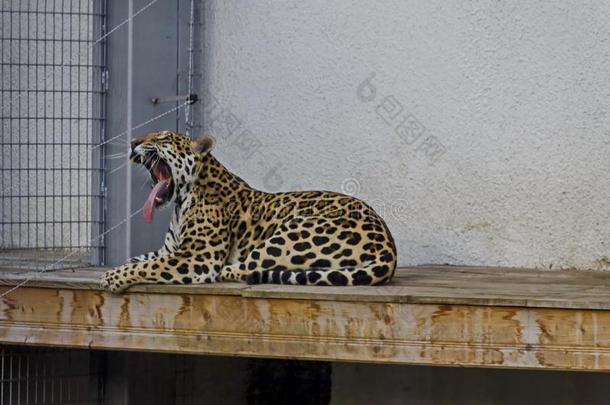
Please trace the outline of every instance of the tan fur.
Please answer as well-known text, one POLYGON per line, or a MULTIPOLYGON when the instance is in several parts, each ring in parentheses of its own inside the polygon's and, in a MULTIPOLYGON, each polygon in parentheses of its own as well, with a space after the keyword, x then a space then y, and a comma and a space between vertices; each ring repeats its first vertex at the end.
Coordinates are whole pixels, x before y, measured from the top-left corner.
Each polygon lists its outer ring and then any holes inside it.
MULTIPOLYGON (((365 203, 353 197, 333 192, 323 191, 268 193, 256 190, 230 172, 209 153, 214 143, 212 138, 204 137, 193 140, 184 135, 166 131, 149 134, 133 141, 150 156, 159 157, 170 167, 176 188, 174 192, 175 209, 164 245, 160 250, 133 258, 128 263, 106 272, 101 283, 102 287, 117 292, 139 283, 157 283, 190 284, 246 280, 250 283, 273 283, 315 285, 376 285, 390 281, 396 266, 396 251, 391 234, 382 219, 365 203)), ((142 158, 132 152, 132 159, 138 161, 142 158)))

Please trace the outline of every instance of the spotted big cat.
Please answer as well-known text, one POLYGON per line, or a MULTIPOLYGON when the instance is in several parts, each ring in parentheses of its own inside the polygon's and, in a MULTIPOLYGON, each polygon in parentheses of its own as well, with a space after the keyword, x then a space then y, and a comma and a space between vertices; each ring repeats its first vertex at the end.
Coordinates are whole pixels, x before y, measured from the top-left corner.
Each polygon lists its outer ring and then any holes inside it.
POLYGON ((142 165, 150 172, 153 187, 142 209, 145 220, 152 223, 155 210, 167 205, 172 207, 173 213, 163 246, 159 250, 134 257, 124 264, 108 271, 102 276, 101 287, 118 293, 136 284, 198 284, 225 281, 245 281, 250 284, 263 283, 324 286, 379 285, 390 281, 396 268, 396 249, 391 233, 382 218, 364 202, 351 196, 329 191, 265 192, 254 189, 218 161, 211 153, 215 142, 211 136, 192 138, 176 132, 160 131, 131 140, 129 160, 142 165))

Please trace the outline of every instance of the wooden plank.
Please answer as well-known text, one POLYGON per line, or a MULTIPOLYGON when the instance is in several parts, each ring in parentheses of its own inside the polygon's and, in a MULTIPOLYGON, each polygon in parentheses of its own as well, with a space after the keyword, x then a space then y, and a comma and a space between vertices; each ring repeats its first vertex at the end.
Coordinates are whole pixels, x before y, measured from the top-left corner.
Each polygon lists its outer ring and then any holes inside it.
MULTIPOLYGON (((142 285, 133 287, 130 291, 163 294, 236 295, 253 298, 302 299, 359 302, 379 302, 463 305, 514 306, 578 309, 610 310, 610 273, 586 271, 547 271, 505 268, 441 266, 403 267, 397 271, 395 280, 389 285, 378 287, 310 287, 275 285, 265 285, 249 286, 243 283, 222 283, 207 285, 184 286, 164 285, 142 285)), ((41 273, 16 271, 12 269, 0 269, 0 285, 14 285, 28 278, 27 286, 51 288, 84 289, 99 290, 98 283, 104 269, 86 268, 41 273)))
POLYGON ((206 294, 162 294, 135 292, 119 295, 88 289, 60 289, 24 287, 0 299, 0 341, 6 343, 51 345, 87 348, 311 359, 340 361, 551 369, 610 371, 610 311, 490 306, 337 301, 308 299, 249 298, 241 296, 206 294))
MULTIPOLYGON (((99 286, 99 280, 106 269, 100 268, 80 268, 78 269, 65 269, 54 271, 41 272, 31 271, 16 271, 13 269, 0 269, 0 286, 13 286, 25 280, 28 287, 101 290, 99 286)), ((249 288, 245 283, 217 283, 215 284, 182 286, 170 285, 141 285, 132 287, 129 292, 169 293, 184 293, 226 295, 239 295, 242 289, 249 288)))

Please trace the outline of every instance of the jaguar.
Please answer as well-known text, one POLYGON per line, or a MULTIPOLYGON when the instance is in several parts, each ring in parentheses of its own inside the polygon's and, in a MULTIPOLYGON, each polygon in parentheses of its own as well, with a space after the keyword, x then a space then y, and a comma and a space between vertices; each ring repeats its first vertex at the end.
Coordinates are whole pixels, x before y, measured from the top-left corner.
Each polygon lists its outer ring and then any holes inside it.
POLYGON ((105 272, 101 280, 101 287, 113 292, 121 292, 136 284, 198 284, 228 281, 245 281, 249 284, 271 283, 276 284, 328 286, 373 286, 389 282, 394 274, 397 259, 395 243, 385 222, 370 206, 355 197, 331 191, 264 192, 253 188, 229 170, 212 155, 215 139, 208 135, 193 138, 173 131, 160 131, 132 139, 128 159, 145 167, 152 178, 152 189, 142 208, 145 221, 151 223, 156 209, 173 205, 171 222, 162 247, 158 250, 134 257, 124 264, 105 272))

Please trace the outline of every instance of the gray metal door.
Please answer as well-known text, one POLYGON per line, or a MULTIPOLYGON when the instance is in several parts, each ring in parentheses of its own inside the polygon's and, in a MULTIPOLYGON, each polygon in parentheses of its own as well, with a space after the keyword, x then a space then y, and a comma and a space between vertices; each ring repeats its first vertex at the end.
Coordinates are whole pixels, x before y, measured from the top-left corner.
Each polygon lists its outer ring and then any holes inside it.
POLYGON ((109 0, 108 11, 109 26, 115 26, 125 20, 126 16, 134 16, 123 29, 108 37, 108 53, 109 85, 107 95, 108 139, 117 141, 106 145, 108 156, 118 156, 122 158, 108 160, 107 173, 108 196, 107 201, 107 230, 116 229, 106 235, 106 264, 111 265, 120 264, 133 255, 160 248, 169 220, 170 210, 159 211, 152 225, 145 224, 140 211, 149 191, 149 177, 143 168, 128 164, 126 154, 127 142, 133 137, 157 130, 176 130, 196 135, 202 131, 201 93, 203 53, 201 47, 203 2, 199 0, 179 0, 174 2, 149 0, 109 0), (195 95, 198 101, 194 103, 189 102, 189 95, 195 95))

